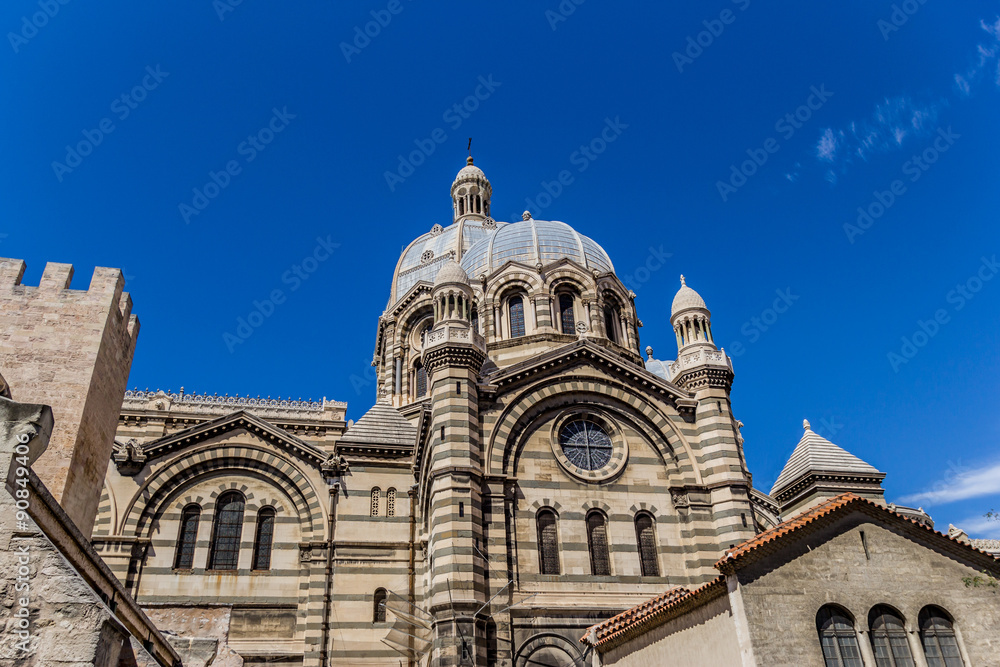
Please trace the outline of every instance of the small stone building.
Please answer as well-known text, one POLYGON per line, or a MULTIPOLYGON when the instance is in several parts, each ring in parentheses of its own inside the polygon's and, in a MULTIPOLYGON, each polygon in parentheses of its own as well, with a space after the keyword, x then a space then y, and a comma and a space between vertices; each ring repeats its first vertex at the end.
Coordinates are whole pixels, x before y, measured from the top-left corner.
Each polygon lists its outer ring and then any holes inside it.
POLYGON ((930 526, 849 492, 826 500, 726 552, 716 565, 721 575, 695 590, 677 588, 590 628, 581 641, 594 650, 591 664, 622 667, 715 666, 770 667, 985 667, 1000 664, 1000 596, 990 579, 1000 578, 1000 562, 987 552, 933 530, 930 526))

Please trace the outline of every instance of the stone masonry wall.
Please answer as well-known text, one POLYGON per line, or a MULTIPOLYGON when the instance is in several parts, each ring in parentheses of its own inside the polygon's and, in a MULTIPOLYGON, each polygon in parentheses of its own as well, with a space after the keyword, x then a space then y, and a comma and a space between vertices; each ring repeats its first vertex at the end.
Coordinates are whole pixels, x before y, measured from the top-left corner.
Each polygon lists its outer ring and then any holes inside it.
POLYGON ((69 264, 47 263, 38 287, 21 285, 26 263, 20 260, 0 258, 0 319, 5 324, 0 330, 0 367, 16 401, 51 405, 57 423, 48 449, 33 468, 86 537, 91 534, 114 437, 139 328, 138 320, 131 312, 131 298, 123 291, 124 280, 119 269, 96 267, 88 290, 69 290, 73 269, 69 264))

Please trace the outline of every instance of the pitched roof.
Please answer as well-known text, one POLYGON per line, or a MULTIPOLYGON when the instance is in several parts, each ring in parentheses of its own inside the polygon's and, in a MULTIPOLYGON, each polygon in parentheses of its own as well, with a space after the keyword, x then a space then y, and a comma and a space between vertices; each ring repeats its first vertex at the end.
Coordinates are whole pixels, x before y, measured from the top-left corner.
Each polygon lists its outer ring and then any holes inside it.
POLYGON ((759 534, 728 551, 714 566, 724 574, 694 590, 675 588, 602 622, 590 627, 580 641, 594 646, 604 652, 639 634, 726 592, 725 575, 742 566, 774 552, 788 540, 801 536, 809 526, 823 526, 827 517, 860 510, 869 515, 920 531, 926 531, 950 546, 955 552, 978 559, 983 567, 1000 573, 1000 557, 937 531, 927 525, 893 511, 879 504, 851 493, 846 493, 830 499, 795 517, 759 534))
POLYGON ((665 620, 670 616, 715 597, 725 592, 725 578, 721 576, 693 590, 677 586, 666 592, 589 628, 580 641, 606 650, 642 632, 649 626, 665 620))
POLYGON ((867 475, 884 477, 884 474, 869 464, 812 431, 808 421, 804 421, 805 432, 774 484, 769 495, 774 496, 810 472, 837 473, 852 475, 867 475))
POLYGON ((403 446, 410 447, 415 445, 417 433, 416 427, 403 417, 395 408, 385 403, 377 403, 362 416, 359 420, 349 427, 339 443, 403 446))
POLYGON ((935 530, 924 523, 911 518, 875 502, 852 493, 845 493, 827 500, 804 512, 763 532, 731 549, 714 566, 721 571, 728 573, 743 565, 753 561, 774 551, 781 546, 787 536, 793 533, 801 534, 805 527, 822 523, 825 518, 848 511, 860 510, 867 514, 917 528, 947 540, 961 549, 970 550, 979 556, 985 556, 991 559, 983 562, 997 566, 994 557, 989 553, 960 540, 935 530))

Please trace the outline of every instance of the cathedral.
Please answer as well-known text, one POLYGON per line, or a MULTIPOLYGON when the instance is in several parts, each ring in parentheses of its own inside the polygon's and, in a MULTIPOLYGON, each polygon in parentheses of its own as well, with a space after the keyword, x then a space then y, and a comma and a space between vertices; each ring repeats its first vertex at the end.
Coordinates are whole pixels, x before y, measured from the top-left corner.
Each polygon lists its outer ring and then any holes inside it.
MULTIPOLYGON (((346 420, 346 402, 260 399, 159 391, 126 391, 104 458, 108 471, 64 448, 71 471, 95 469, 93 501, 69 502, 71 479, 61 502, 107 567, 128 599, 171 644, 158 650, 152 630, 138 644, 192 665, 271 665, 544 666, 627 665, 997 665, 1000 612, 988 592, 974 587, 963 597, 962 576, 996 572, 995 545, 973 544, 957 530, 944 536, 922 510, 886 504, 881 486, 885 474, 812 431, 808 423, 775 485, 767 493, 753 486, 730 396, 734 363, 715 343, 709 306, 682 275, 670 312, 677 358, 661 361, 642 348, 634 294, 621 282, 605 249, 564 222, 531 219, 500 223, 491 217, 492 184, 470 156, 451 184, 452 216, 408 243, 392 272, 387 305, 376 323, 373 363, 377 376, 375 403, 356 422, 346 420), (848 580, 875 562, 852 601, 839 599, 835 582, 848 580), (935 598, 913 584, 928 561, 941 591, 935 598), (895 619, 911 633, 903 662, 895 619), (868 595, 887 595, 853 611, 851 605, 868 595), (772 656, 798 655, 791 663, 772 656)), ((8 373, 16 399, 20 378, 8 373)))

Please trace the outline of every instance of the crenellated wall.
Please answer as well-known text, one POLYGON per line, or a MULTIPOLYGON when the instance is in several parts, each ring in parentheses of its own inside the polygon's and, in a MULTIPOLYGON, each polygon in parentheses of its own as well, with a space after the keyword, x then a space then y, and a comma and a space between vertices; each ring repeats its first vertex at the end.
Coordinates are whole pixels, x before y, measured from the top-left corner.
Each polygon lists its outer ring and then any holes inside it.
POLYGON ((96 267, 87 290, 70 289, 73 265, 48 262, 38 286, 22 285, 25 261, 0 257, 0 319, 5 324, 0 331, 0 366, 14 400, 50 405, 57 423, 48 449, 34 467, 40 477, 85 536, 91 534, 139 330, 138 318, 131 314, 132 302, 119 269, 96 267))

